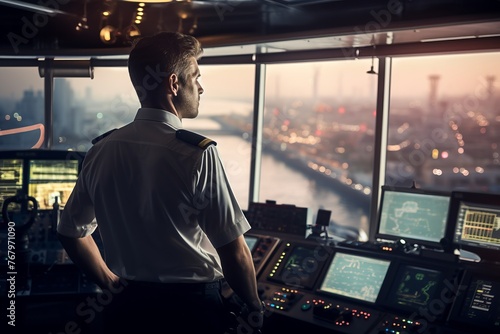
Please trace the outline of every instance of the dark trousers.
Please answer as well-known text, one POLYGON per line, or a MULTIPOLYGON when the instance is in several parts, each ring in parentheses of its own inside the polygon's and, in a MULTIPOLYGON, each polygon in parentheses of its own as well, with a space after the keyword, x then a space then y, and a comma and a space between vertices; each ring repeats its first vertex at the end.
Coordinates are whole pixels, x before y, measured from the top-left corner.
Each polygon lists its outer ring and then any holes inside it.
POLYGON ((145 334, 160 333, 193 334, 201 333, 214 334, 223 334, 226 330, 226 326, 229 315, 222 298, 219 281, 209 284, 197 283, 168 284, 127 281, 125 287, 119 292, 114 294, 111 301, 106 306, 103 311, 104 334, 145 334))

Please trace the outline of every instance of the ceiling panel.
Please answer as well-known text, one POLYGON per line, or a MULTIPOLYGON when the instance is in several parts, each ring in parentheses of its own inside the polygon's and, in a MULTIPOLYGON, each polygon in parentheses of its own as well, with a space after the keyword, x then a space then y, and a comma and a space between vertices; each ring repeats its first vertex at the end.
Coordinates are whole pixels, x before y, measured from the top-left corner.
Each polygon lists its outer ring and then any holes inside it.
POLYGON ((250 51, 280 52, 315 49, 357 47, 388 44, 412 43, 427 40, 499 34, 500 1, 482 0, 383 0, 208 0, 148 2, 112 0, 0 0, 0 56, 95 55, 126 54, 135 38, 153 34, 159 31, 179 31, 194 35, 201 40, 208 54, 240 54, 250 51))

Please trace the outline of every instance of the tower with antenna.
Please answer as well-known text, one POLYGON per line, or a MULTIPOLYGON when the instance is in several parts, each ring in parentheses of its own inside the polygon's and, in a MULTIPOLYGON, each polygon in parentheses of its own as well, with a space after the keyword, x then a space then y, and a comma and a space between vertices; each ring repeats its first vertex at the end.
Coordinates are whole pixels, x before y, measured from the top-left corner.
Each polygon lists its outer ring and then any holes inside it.
POLYGON ((428 105, 429 103, 429 109, 428 111, 432 113, 436 111, 437 104, 438 84, 440 77, 439 75, 434 74, 429 76, 430 84, 430 89, 428 105))
POLYGON ((495 95, 494 89, 494 85, 496 78, 495 76, 491 75, 487 76, 486 75, 487 89, 487 100, 490 101, 494 98, 494 93, 495 95))

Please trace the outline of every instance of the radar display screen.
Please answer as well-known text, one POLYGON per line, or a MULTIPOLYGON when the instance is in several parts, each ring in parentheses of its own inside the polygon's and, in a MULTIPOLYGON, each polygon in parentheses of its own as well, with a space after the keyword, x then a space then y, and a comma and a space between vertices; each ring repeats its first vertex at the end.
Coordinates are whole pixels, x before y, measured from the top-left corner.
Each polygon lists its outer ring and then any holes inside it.
POLYGON ((287 244, 279 253, 273 268, 266 278, 271 281, 275 281, 286 285, 299 288, 312 288, 318 276, 322 269, 326 259, 328 258, 328 251, 321 246, 303 245, 295 245, 287 244))
POLYGON ((409 265, 403 265, 398 268, 393 286, 391 288, 388 297, 385 301, 392 307, 399 310, 402 309, 413 311, 417 310, 422 307, 427 307, 430 302, 432 301, 439 289, 443 280, 442 272, 409 265))
POLYGON ((441 239, 445 237, 449 209, 450 197, 448 193, 428 192, 428 191, 383 187, 377 232, 376 237, 380 239, 388 239, 392 240, 405 239, 433 246, 438 246, 441 239))
POLYGON ((337 252, 334 257, 319 288, 320 291, 342 296, 354 299, 372 303, 376 301, 390 265, 390 260, 377 259, 368 257, 337 252))

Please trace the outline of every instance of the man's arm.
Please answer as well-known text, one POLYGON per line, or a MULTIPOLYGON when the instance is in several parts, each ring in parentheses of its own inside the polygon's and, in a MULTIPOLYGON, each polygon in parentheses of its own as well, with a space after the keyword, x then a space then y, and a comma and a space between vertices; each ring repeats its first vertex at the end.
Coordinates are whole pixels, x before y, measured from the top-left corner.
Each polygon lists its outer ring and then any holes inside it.
POLYGON ((240 297, 245 304, 249 307, 250 311, 262 311, 262 305, 258 293, 255 269, 251 253, 246 243, 244 236, 240 236, 235 240, 221 247, 217 248, 226 281, 234 292, 240 297))
POLYGON ((81 238, 71 238, 58 233, 58 237, 63 247, 72 261, 78 266, 89 279, 96 283, 101 289, 112 289, 115 284, 119 282, 119 277, 110 270, 106 264, 92 236, 91 235, 81 238))

